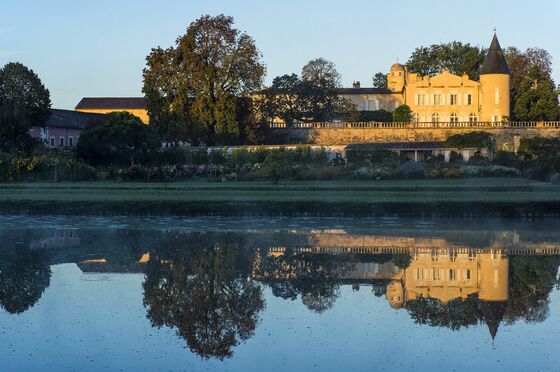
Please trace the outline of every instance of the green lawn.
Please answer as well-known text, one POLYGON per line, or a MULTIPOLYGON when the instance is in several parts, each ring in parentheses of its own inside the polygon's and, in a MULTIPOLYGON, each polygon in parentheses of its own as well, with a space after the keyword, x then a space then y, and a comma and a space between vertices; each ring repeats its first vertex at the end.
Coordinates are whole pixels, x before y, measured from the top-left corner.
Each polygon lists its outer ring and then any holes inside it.
POLYGON ((270 182, 230 182, 226 183, 206 182, 148 183, 93 182, 83 183, 42 183, 0 184, 0 200, 61 201, 192 201, 261 201, 363 202, 368 203, 389 202, 475 201, 533 201, 560 200, 560 187, 544 183, 522 179, 454 179, 452 180, 395 180, 373 181, 309 181, 301 182, 293 181, 274 184, 270 182))
POLYGON ((154 212, 170 210, 178 212, 196 209, 197 213, 219 213, 223 210, 229 211, 243 209, 243 213, 259 208, 268 208, 281 213, 283 209, 303 212, 320 210, 327 215, 330 207, 342 210, 364 210, 386 205, 397 206, 399 210, 429 208, 450 209, 454 206, 466 210, 472 205, 482 205, 487 209, 494 208, 498 205, 514 206, 534 204, 541 210, 549 208, 560 209, 560 187, 545 183, 521 179, 454 179, 448 180, 325 181, 301 182, 292 181, 275 184, 268 182, 238 182, 220 183, 202 182, 146 183, 95 182, 85 183, 44 183, 0 184, 0 210, 9 211, 40 209, 42 213, 61 208, 67 211, 87 212, 88 208, 96 212, 112 210, 154 212))

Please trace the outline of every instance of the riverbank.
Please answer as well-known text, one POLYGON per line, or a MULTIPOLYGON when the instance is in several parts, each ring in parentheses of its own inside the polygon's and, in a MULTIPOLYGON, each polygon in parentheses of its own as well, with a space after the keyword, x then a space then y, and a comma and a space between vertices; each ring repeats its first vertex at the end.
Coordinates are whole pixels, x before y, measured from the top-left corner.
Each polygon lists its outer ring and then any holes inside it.
POLYGON ((480 179, 427 180, 346 181, 293 181, 276 183, 266 182, 223 182, 128 183, 110 182, 63 183, 0 183, 0 212, 25 214, 130 215, 297 215, 332 216, 442 216, 465 217, 487 216, 494 217, 560 217, 560 187, 545 183, 522 179, 484 178, 480 179))

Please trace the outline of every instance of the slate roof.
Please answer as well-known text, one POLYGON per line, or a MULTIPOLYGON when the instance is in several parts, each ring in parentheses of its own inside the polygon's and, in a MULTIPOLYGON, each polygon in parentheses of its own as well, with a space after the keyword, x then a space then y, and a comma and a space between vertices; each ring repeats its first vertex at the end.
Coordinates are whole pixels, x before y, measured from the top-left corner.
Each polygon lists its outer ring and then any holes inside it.
POLYGON ((91 123, 98 122, 102 122, 106 120, 106 114, 97 114, 80 112, 69 110, 51 109, 51 114, 43 124, 37 124, 36 126, 55 128, 84 129, 91 123))
POLYGON ((491 44, 482 66, 479 70, 479 75, 488 74, 507 74, 511 75, 511 72, 507 63, 504 55, 496 35, 495 33, 491 43, 491 44))
POLYGON ((146 109, 145 97, 84 97, 78 104, 75 108, 76 110, 93 109, 112 109, 116 110, 123 109, 121 110, 130 109, 146 109))
POLYGON ((404 150, 409 149, 436 149, 445 148, 443 142, 434 141, 432 142, 401 142, 379 143, 374 143, 352 144, 347 146, 345 150, 356 151, 374 151, 381 150, 400 149, 404 150))
POLYGON ((395 93, 385 88, 337 88, 336 90, 337 94, 390 94, 395 93))

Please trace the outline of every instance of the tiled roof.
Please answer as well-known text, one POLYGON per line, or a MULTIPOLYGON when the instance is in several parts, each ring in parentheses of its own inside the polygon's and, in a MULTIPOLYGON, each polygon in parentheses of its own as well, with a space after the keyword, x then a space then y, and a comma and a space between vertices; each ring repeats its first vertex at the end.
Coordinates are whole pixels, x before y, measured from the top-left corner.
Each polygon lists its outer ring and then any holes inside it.
POLYGON ((143 97, 96 97, 94 98, 90 97, 86 97, 81 100, 78 104, 75 109, 77 110, 92 109, 113 109, 117 110, 122 109, 122 110, 129 109, 146 109, 145 98, 143 97))
POLYGON ((105 114, 97 114, 80 112, 68 110, 51 109, 51 114, 45 122, 39 126, 55 128, 83 129, 92 123, 105 121, 107 117, 105 114))
POLYGON ((339 88, 336 90, 337 94, 390 94, 395 93, 385 88, 339 88))
POLYGON ((374 143, 352 144, 347 146, 345 150, 356 151, 367 151, 386 150, 401 149, 405 150, 408 149, 437 149, 447 147, 441 142, 434 141, 430 142, 401 142, 379 143, 374 143))

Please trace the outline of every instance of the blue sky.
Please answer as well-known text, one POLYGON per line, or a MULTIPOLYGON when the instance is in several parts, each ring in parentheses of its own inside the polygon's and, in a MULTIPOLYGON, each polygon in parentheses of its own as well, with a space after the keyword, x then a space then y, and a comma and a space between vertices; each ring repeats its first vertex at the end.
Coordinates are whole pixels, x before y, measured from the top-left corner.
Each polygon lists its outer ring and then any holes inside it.
POLYGON ((333 61, 342 75, 344 86, 350 86, 353 80, 360 80, 363 86, 371 86, 371 77, 375 72, 387 70, 396 61, 406 62, 412 51, 417 46, 456 40, 488 47, 492 36, 492 29, 496 26, 502 47, 516 46, 522 49, 533 46, 545 48, 553 55, 554 80, 560 83, 560 48, 558 27, 560 10, 560 2, 556 0, 523 1, 513 0, 430 1, 306 0, 259 1, 254 0, 113 0, 79 1, 75 0, 0 0, 0 65, 13 61, 19 61, 35 70, 52 93, 53 107, 72 109, 83 96, 141 96, 142 72, 145 57, 153 46, 169 47, 189 24, 203 14, 227 14, 235 18, 237 28, 245 31, 255 39, 268 70, 266 84, 274 77, 285 73, 300 72, 303 65, 312 58, 324 57, 333 61))

